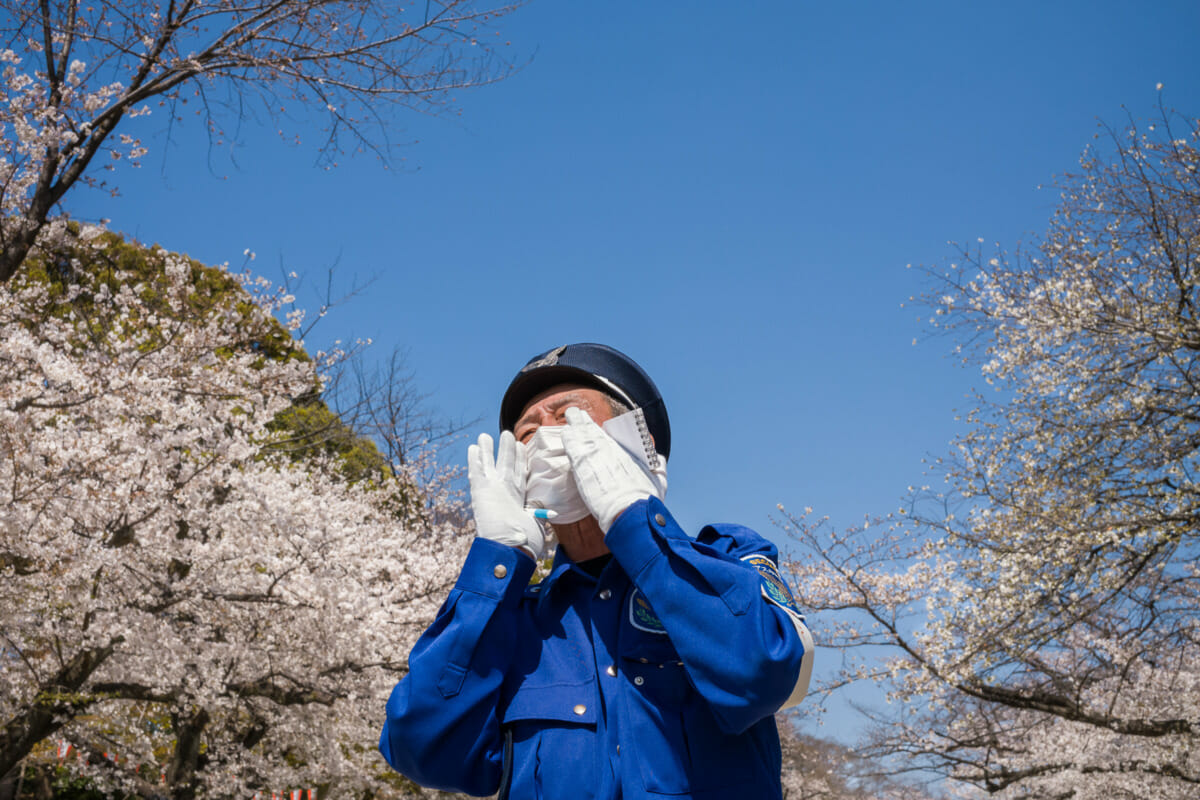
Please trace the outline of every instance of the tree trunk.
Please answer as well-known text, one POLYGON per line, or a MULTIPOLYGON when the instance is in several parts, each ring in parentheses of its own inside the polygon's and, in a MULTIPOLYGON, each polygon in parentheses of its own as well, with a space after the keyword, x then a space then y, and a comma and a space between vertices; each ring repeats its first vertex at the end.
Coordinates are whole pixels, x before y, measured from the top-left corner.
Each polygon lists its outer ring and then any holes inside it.
POLYGON ((180 714, 173 714, 172 719, 176 737, 176 747, 166 770, 166 782, 171 796, 177 800, 195 800, 198 787, 195 774, 200 762, 203 730, 210 720, 208 712, 204 709, 200 709, 187 718, 180 714))
POLYGON ((0 727, 0 777, 7 778, 19 768, 21 762, 37 744, 52 735, 92 702, 91 698, 80 697, 77 690, 113 652, 114 644, 102 648, 94 648, 80 651, 41 689, 28 706, 0 727))
POLYGON ((21 265, 31 249, 36 239, 38 229, 28 233, 22 232, 8 239, 0 251, 0 283, 5 283, 10 280, 21 265))

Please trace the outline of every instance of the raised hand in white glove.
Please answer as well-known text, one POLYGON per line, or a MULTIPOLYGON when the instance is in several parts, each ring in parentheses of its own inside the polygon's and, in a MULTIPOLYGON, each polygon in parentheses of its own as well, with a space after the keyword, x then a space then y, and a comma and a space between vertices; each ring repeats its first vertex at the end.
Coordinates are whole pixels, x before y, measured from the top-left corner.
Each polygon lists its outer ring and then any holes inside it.
POLYGON ((493 441, 491 436, 485 433, 479 436, 477 443, 468 447, 468 475, 471 500, 478 536, 510 546, 524 549, 536 559, 541 557, 544 547, 544 535, 538 523, 524 508, 526 469, 523 445, 516 441, 512 433, 507 430, 500 435, 497 457, 493 461, 493 441))
POLYGON ((656 486, 642 467, 583 410, 572 407, 565 410, 566 425, 563 430, 562 440, 581 497, 598 522, 602 531, 607 533, 618 516, 634 503, 657 494, 656 486))

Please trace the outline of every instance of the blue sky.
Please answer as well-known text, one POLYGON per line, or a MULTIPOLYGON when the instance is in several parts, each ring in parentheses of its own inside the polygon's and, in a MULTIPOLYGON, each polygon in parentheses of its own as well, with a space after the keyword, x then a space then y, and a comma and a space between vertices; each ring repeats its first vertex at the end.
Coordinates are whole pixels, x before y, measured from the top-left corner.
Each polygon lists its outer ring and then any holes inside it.
MULTIPOLYGON (((275 277, 281 265, 319 286, 334 263, 343 286, 374 277, 368 291, 331 315, 308 344, 370 336, 381 359, 396 345, 406 346, 419 381, 446 414, 483 418, 482 429, 492 430, 503 388, 527 357, 561 343, 600 340, 641 361, 665 394, 673 424, 670 505, 685 525, 738 520, 780 540, 768 519, 777 503, 812 508, 844 525, 897 507, 908 485, 922 482, 921 457, 945 452, 966 392, 979 381, 948 358, 949 342, 929 336, 906 299, 926 288, 917 265, 937 266, 955 257, 949 241, 1017 243, 1042 229, 1057 201, 1051 178, 1071 170, 1102 119, 1115 125, 1154 114, 1160 81, 1165 105, 1200 115, 1200 2, 1142 2, 647 2, 576 3, 535 0, 499 25, 522 69, 507 81, 460 95, 460 117, 395 116, 401 168, 383 171, 372 157, 349 158, 329 172, 314 165, 319 132, 300 126, 301 146, 281 144, 269 124, 243 123, 233 151, 208 151, 198 126, 178 130, 169 149, 156 137, 141 171, 119 174, 120 197, 79 189, 66 206, 76 217, 111 219, 111 227, 211 263, 240 263, 244 248, 257 252, 256 269, 275 277)), ((449 455, 461 463, 466 441, 449 455)))

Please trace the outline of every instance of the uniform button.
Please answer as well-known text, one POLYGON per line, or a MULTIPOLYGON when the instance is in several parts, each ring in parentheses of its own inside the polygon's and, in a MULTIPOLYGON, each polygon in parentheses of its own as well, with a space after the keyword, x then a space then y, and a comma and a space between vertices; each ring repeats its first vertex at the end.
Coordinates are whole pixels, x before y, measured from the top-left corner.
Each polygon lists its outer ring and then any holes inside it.
POLYGON ((641 676, 637 676, 634 680, 635 685, 636 685, 640 686, 644 684, 644 678, 641 676))
POLYGON ((573 710, 576 715, 582 716, 587 710, 586 706, 582 704, 579 704, 574 706, 573 710))
POLYGON ((618 756, 620 753, 620 745, 618 744, 616 748, 616 752, 618 756))
POLYGON ((649 659, 645 657, 640 657, 642 658, 639 658, 640 663, 646 664, 649 663, 649 659))
POLYGON ((609 665, 606 669, 606 673, 610 676, 615 677, 617 674, 617 668, 613 665, 609 665))
POLYGON ((493 573, 496 578, 504 578, 507 574, 507 569, 505 565, 502 564, 494 566, 493 573))
POLYGON ((598 595, 599 599, 603 600, 607 600, 611 598, 611 591, 608 589, 602 589, 598 595))
POLYGON ((660 513, 656 514, 654 518, 656 523, 661 526, 665 525, 666 521, 665 517, 660 513))

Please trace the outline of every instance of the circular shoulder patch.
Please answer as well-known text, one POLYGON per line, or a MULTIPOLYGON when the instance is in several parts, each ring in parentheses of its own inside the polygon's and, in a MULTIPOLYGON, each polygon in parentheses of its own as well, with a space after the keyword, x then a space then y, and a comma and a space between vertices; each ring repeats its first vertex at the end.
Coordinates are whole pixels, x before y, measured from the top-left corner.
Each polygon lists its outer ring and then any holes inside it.
POLYGON ((752 566, 759 572, 763 595, 770 601, 798 616, 803 617, 790 590, 780 574, 776 565, 769 557, 761 554, 751 554, 740 559, 752 566))

